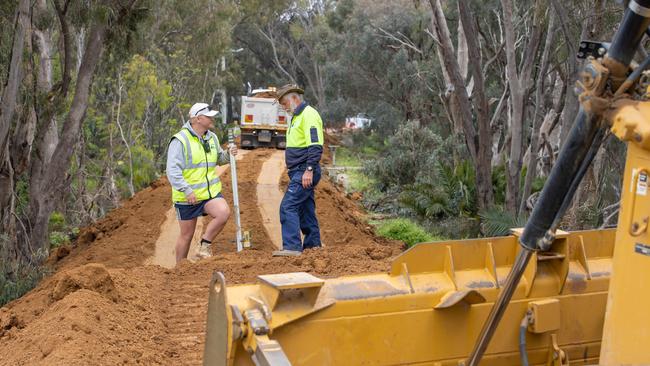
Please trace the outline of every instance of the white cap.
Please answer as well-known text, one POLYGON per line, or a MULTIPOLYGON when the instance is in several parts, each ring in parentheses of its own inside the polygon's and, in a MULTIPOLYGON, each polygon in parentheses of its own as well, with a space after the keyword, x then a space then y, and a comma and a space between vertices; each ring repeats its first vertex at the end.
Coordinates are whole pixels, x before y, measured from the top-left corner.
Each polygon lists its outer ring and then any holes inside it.
POLYGON ((216 116, 219 112, 216 110, 212 110, 209 104, 203 103, 195 103, 190 109, 189 113, 189 117, 191 118, 196 117, 202 115, 204 115, 208 117, 212 117, 216 116))

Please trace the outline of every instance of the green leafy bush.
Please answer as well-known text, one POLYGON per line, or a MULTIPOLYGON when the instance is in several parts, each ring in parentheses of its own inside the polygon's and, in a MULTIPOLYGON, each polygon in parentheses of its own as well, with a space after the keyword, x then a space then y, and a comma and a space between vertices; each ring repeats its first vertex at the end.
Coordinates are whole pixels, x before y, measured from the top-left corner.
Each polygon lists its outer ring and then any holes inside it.
POLYGON ((402 241, 406 243, 408 247, 410 247, 421 242, 431 242, 429 241, 439 240, 425 231, 417 224, 407 219, 392 219, 386 221, 379 226, 378 231, 379 235, 392 239, 402 241))

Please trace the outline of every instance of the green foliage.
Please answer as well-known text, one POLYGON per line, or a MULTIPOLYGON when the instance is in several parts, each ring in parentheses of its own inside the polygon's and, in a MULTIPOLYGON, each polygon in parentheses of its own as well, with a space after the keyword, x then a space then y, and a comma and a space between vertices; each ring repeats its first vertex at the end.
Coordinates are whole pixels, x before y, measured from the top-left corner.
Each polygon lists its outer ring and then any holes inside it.
POLYGON ((55 211, 51 214, 48 227, 49 237, 50 249, 56 248, 62 245, 70 242, 72 238, 76 237, 78 234, 78 228, 70 228, 66 223, 66 219, 64 215, 60 212, 55 211))
POLYGON ((65 218, 63 214, 56 211, 51 214, 49 221, 49 230, 52 231, 60 231, 64 230, 65 226, 65 218))
POLYGON ((157 178, 157 171, 155 163, 154 152, 142 146, 134 146, 132 149, 133 156, 134 182, 134 189, 139 190, 149 185, 154 180, 157 178))
POLYGON ((126 115, 133 119, 142 119, 144 114, 148 107, 152 104, 163 110, 167 108, 173 100, 171 87, 166 80, 159 80, 157 74, 155 66, 140 55, 135 54, 125 67, 124 74, 124 84, 126 88, 126 97, 123 108, 126 115))
POLYGON ((24 260, 16 260, 8 255, 8 249, 10 244, 8 236, 4 233, 0 235, 0 308, 11 301, 20 297, 35 287, 50 271, 39 264, 47 257, 47 253, 43 251, 34 254, 33 262, 29 262, 24 260))
POLYGON ((477 210, 476 193, 473 169, 469 161, 462 161, 454 167, 439 163, 431 168, 432 174, 426 177, 426 181, 421 181, 405 187, 404 191, 400 194, 400 203, 419 219, 431 220, 454 216, 475 216, 477 210))
POLYGON ((505 204, 505 200, 507 183, 506 169, 505 165, 500 165, 492 168, 492 183, 495 205, 501 205, 505 204))
POLYGON ((390 137, 384 151, 376 158, 369 161, 365 164, 365 172, 377 181, 378 187, 382 192, 394 187, 406 186, 415 183, 418 176, 428 173, 437 160, 439 148, 443 147, 443 139, 428 128, 422 126, 416 121, 408 121, 402 125, 394 135, 390 137))
POLYGON ((361 166, 361 162, 357 154, 347 148, 341 147, 336 150, 336 162, 337 166, 354 167, 361 166))
POLYGON ((16 212, 19 216, 23 217, 26 213, 29 197, 29 188, 28 177, 24 175, 24 176, 20 177, 16 183, 16 190, 15 188, 16 196, 16 212))
POLYGON ((50 248, 51 249, 56 248, 64 244, 69 243, 70 239, 67 233, 56 231, 54 231, 49 234, 50 248))
POLYGON ((525 226, 528 217, 515 216, 505 210, 498 208, 493 208, 479 213, 481 220, 484 235, 488 237, 503 236, 507 236, 512 228, 517 228, 525 226))
POLYGON ((378 234, 391 239, 403 241, 410 247, 418 243, 434 241, 439 239, 426 232, 422 227, 410 220, 406 219, 392 219, 384 222, 378 227, 378 234))
POLYGON ((409 186, 405 189, 399 197, 399 202, 417 216, 428 219, 437 219, 452 214, 450 200, 450 198, 441 186, 431 183, 420 183, 409 186))
POLYGON ((449 216, 444 218, 435 220, 427 221, 423 224, 428 231, 439 237, 451 240, 481 237, 480 220, 472 217, 458 216, 449 216))

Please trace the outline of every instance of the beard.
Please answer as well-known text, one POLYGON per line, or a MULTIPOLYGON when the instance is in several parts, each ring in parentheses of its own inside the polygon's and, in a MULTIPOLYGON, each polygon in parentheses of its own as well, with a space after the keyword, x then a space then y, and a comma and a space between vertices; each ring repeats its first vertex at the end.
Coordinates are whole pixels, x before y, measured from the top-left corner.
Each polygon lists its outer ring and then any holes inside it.
POLYGON ((295 111, 301 103, 300 101, 295 100, 291 100, 289 104, 289 112, 290 114, 294 114, 295 111))

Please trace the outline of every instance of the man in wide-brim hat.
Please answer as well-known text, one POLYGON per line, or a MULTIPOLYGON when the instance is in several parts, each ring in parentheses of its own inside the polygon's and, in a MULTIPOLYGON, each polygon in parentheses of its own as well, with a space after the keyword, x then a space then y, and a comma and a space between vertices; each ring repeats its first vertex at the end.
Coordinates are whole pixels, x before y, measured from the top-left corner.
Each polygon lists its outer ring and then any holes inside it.
POLYGON ((293 84, 288 84, 277 90, 276 98, 283 108, 292 116, 286 135, 286 141, 285 160, 290 181, 280 207, 280 219, 282 227, 283 250, 273 252, 273 256, 293 256, 300 255, 304 249, 321 247, 321 242, 319 226, 315 211, 315 201, 314 190, 321 177, 320 160, 322 155, 324 138, 321 118, 317 110, 310 106, 303 98, 304 90, 293 84), (304 242, 301 238, 301 231, 304 236, 304 242))

